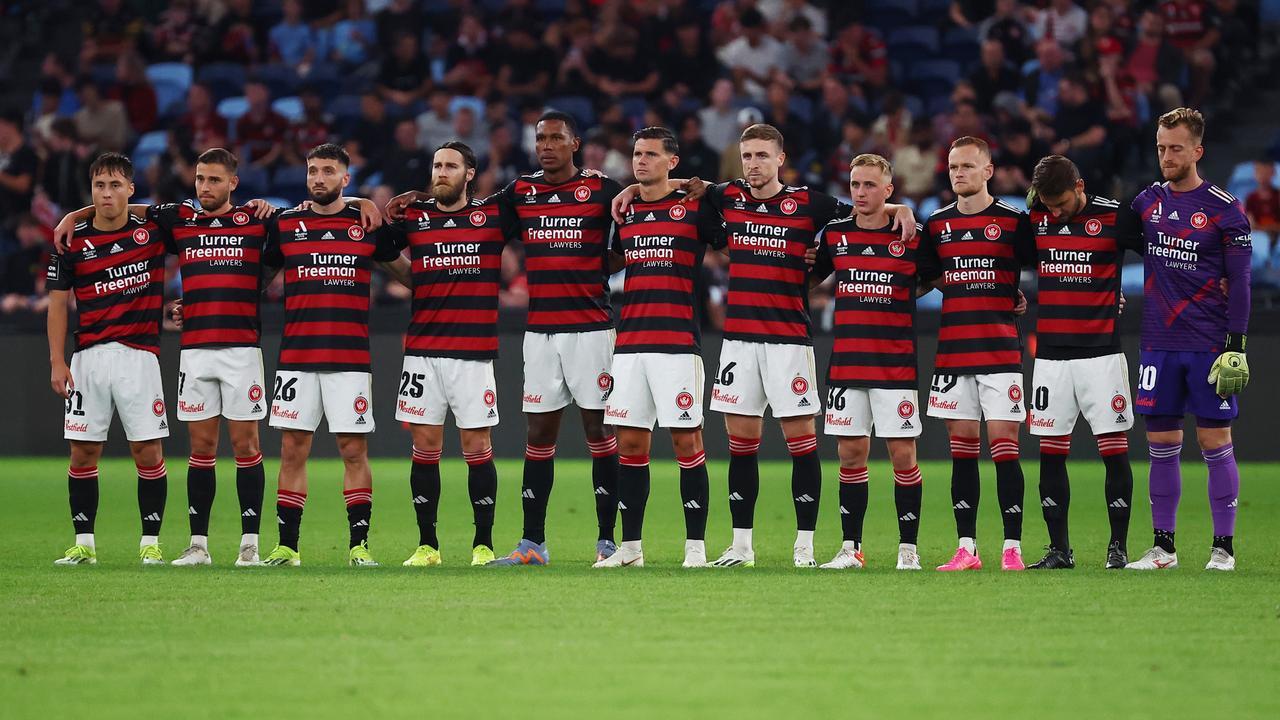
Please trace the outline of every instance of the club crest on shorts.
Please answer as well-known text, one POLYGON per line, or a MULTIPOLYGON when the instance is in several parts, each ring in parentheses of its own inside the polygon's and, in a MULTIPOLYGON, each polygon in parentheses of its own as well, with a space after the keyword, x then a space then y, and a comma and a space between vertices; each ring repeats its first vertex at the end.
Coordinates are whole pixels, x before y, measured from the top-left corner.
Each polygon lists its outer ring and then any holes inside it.
POLYGON ((983 233, 987 240, 994 241, 999 239, 1002 235, 1002 231, 999 225, 995 223, 991 223, 985 227, 983 233))
POLYGON ((487 222, 487 215, 482 211, 478 210, 472 212, 469 217, 471 224, 476 227, 481 227, 487 222))
POLYGON ((688 410, 694 405, 694 398, 690 393, 681 391, 676 397, 675 402, 678 408, 682 410, 688 410))
POLYGON ((248 214, 242 211, 237 211, 232 216, 232 220, 235 225, 244 225, 248 223, 250 219, 248 214))
POLYGON ((669 210, 669 215, 672 220, 678 221, 683 219, 687 213, 686 208, 682 205, 677 204, 672 206, 669 210))
POLYGON ((1102 222, 1096 218, 1091 218, 1086 222, 1084 228, 1087 235, 1096 236, 1100 234, 1102 230, 1102 222))
POLYGON ((1123 413, 1127 407, 1127 403, 1125 397, 1120 394, 1115 394, 1111 401, 1111 407, 1115 413, 1123 413))
POLYGON ((486 389, 483 394, 483 401, 486 407, 492 408, 496 402, 496 394, 494 390, 490 389, 486 389))
POLYGON ((351 225, 348 229, 347 233, 350 239, 357 241, 359 241, 363 239, 365 235, 364 229, 358 225, 351 225))
POLYGON ((905 253, 906 247, 904 243, 900 240, 894 240, 888 244, 888 251, 892 257, 900 257, 905 253))
POLYGON ((1022 389, 1017 385, 1011 385, 1008 390, 1008 396, 1011 401, 1015 403, 1021 402, 1022 394, 1022 389))
POLYGON ((809 383, 804 377, 796 376, 791 382, 791 389, 795 395, 805 395, 809 388, 809 383))
POLYGON ((132 234, 132 238, 137 245, 145 245, 149 242, 150 238, 149 232, 144 228, 137 228, 132 234))
POLYGON ((794 214, 798 208, 798 202, 792 198, 784 198, 778 206, 783 214, 790 215, 794 214))
POLYGON ((263 398, 264 392, 262 387, 255 383, 248 390, 247 395, 249 400, 254 403, 260 402, 263 398))
POLYGON ((591 198, 591 192, 590 188, 584 185, 581 185, 575 189, 573 195, 576 201, 581 202, 585 202, 591 198))
POLYGON ((358 395, 353 402, 353 408, 357 415, 363 415, 368 412, 369 405, 368 400, 362 395, 358 395))
POLYGON ((613 384, 613 378, 608 372, 603 372, 598 375, 597 382, 598 388, 603 391, 609 390, 613 384))
POLYGON ((908 400, 903 400, 898 404, 897 411, 900 417, 904 419, 909 419, 914 415, 915 411, 914 404, 908 400))
POLYGON ((1196 212, 1191 217, 1190 221, 1192 226, 1197 229, 1202 229, 1207 226, 1208 222, 1207 215, 1203 212, 1196 212))
POLYGON ((153 413, 158 417, 162 417, 165 413, 165 406, 163 400, 159 398, 157 398, 153 401, 152 408, 153 413))

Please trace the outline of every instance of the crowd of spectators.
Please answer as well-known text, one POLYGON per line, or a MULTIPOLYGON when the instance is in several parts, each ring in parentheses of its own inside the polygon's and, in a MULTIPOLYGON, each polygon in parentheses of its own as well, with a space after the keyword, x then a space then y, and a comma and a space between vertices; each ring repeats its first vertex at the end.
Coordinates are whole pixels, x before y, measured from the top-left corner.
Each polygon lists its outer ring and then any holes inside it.
MULTIPOLYGON (((1061 152, 1077 161, 1092 189, 1116 195, 1155 174, 1149 138, 1154 117, 1171 106, 1211 104, 1230 73, 1258 47, 1256 6, 1236 0, 730 0, 168 0, 38 0, 0 4, 6 19, 21 18, 0 66, 0 311, 40 310, 45 239, 62 212, 89 203, 86 167, 98 151, 121 150, 135 158, 139 199, 160 203, 189 197, 196 154, 212 145, 230 147, 241 158, 240 200, 258 195, 289 205, 305 197, 303 159, 310 148, 330 140, 344 144, 353 159, 354 192, 378 199, 428 184, 433 148, 454 138, 470 144, 480 159, 476 191, 486 195, 533 168, 533 122, 547 106, 571 112, 583 126, 581 163, 625 182, 630 178, 630 135, 638 127, 659 124, 676 128, 683 151, 677 174, 722 181, 739 175, 735 141, 743 126, 762 121, 776 125, 786 137, 785 181, 845 195, 848 161, 859 152, 879 152, 895 163, 897 195, 924 211, 948 201, 944 149, 958 135, 984 136, 995 149, 994 193, 1021 196, 1040 156, 1061 152)), ((504 302, 522 303, 519 255, 508 260, 504 302)), ((1260 223, 1277 224, 1274 192, 1250 206, 1260 223)), ((719 302, 723 264, 711 260, 709 300, 719 302)))

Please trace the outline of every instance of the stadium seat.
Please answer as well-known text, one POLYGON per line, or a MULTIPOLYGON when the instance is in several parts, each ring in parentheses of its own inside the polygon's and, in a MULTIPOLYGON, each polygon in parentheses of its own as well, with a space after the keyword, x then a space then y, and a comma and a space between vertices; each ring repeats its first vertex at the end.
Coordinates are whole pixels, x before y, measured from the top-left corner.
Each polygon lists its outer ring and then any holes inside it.
POLYGON ((954 0, 919 0, 918 11, 921 17, 928 18, 933 18, 940 20, 947 17, 951 6, 954 0))
POLYGON ((246 79, 246 73, 243 66, 232 63, 212 63, 201 68, 196 76, 199 82, 209 87, 216 101, 220 101, 226 98, 242 95, 246 79))
POLYGON ((638 127, 643 120, 645 113, 648 108, 648 102, 644 97, 638 96, 628 96, 620 99, 619 102, 622 108, 624 114, 632 123, 638 127))
POLYGON ((956 27, 950 29, 943 35, 941 44, 943 57, 958 62, 962 67, 970 67, 979 60, 979 45, 976 32, 970 29, 956 27))
POLYGON ((916 0, 870 0, 866 3, 863 17, 866 24, 886 32, 894 29, 911 25, 917 22, 918 9, 916 0))
POLYGON ((153 64, 147 67, 146 74, 149 81, 153 84, 168 83, 181 87, 184 91, 191 86, 194 78, 194 72, 190 64, 171 62, 153 64))
POLYGON ((252 77, 266 85, 274 98, 285 97, 297 94, 300 80, 294 69, 282 64, 268 64, 259 67, 253 72, 252 77))
POLYGON ((926 26, 910 26, 896 29, 889 33, 887 42, 890 54, 897 57, 929 57, 937 55, 939 51, 939 41, 937 28, 926 26))
POLYGON ((950 113, 953 108, 950 97, 946 95, 936 95, 929 98, 926 103, 925 110, 926 116, 933 117, 950 113))
POLYGON ((272 102, 272 106, 273 110, 291 122, 298 122, 304 117, 304 112, 301 100, 295 96, 281 97, 272 102))
POLYGON ((134 154, 159 153, 164 152, 168 145, 168 132, 163 130, 147 132, 140 137, 133 150, 134 154))
POLYGON ((918 97, 914 95, 907 95, 903 97, 903 105, 913 117, 922 117, 925 112, 925 107, 923 101, 918 97))
POLYGON ((346 135, 351 133, 359 119, 361 114, 361 96, 344 94, 337 97, 327 105, 326 111, 334 117, 335 129, 339 135, 346 135))
POLYGON ((794 95, 789 102, 789 111, 795 115, 807 124, 812 122, 814 112, 812 100, 804 95, 794 95))
POLYGON ((452 117, 461 107, 470 107, 478 121, 484 118, 485 114, 485 102, 480 98, 472 96, 463 96, 459 95, 452 98, 449 105, 449 112, 452 117))
POLYGON ((570 114, 576 119, 580 127, 585 128, 593 126, 595 122, 594 108, 590 99, 582 96, 560 96, 549 99, 546 104, 548 108, 562 111, 570 114))
POLYGON ((940 200, 935 196, 929 196, 920 201, 916 214, 918 221, 923 222, 930 215, 940 207, 940 200))
POLYGON ((960 65, 953 60, 924 60, 913 63, 908 69, 908 83, 917 94, 927 98, 946 97, 961 75, 960 65))
POLYGON ((1125 264, 1122 268, 1122 275, 1121 288, 1123 293, 1131 298, 1141 298, 1143 293, 1144 283, 1144 264, 1139 262, 1125 264))
POLYGON ((287 206, 292 206, 306 197, 307 193, 306 184, 307 170, 305 166, 299 166, 286 165, 276 169, 271 181, 270 191, 274 195, 287 199, 287 206))
POLYGON ((267 171, 261 167, 245 163, 239 166, 237 173, 239 178, 237 193, 238 197, 246 200, 262 196, 268 193, 270 185, 270 179, 267 171))
POLYGON ((229 97, 218 102, 216 109, 217 114, 228 121, 229 125, 234 125, 235 121, 247 112, 248 106, 247 98, 241 96, 229 97))
MULTIPOLYGON (((300 78, 299 88, 305 86, 314 88, 319 91, 326 101, 334 98, 339 94, 351 94, 346 85, 348 78, 336 66, 326 63, 317 63, 311 67, 309 72, 300 78)), ((361 78, 361 82, 368 82, 361 78)))

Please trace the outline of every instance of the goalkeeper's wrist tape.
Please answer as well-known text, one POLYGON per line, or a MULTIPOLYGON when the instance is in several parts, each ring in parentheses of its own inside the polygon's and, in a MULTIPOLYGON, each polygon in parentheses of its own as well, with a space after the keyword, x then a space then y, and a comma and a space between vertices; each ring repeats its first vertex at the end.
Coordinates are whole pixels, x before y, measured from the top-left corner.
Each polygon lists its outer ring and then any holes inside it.
POLYGON ((1226 337, 1225 347, 1225 351, 1230 352, 1245 352, 1246 340, 1246 335, 1242 333, 1228 333, 1226 337))

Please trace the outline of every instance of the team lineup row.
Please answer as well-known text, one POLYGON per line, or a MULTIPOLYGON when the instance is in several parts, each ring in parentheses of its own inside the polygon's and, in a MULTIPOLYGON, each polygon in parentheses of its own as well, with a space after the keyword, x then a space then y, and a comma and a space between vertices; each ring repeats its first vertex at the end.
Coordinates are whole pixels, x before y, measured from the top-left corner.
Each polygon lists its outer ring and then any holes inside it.
POLYGON ((740 140, 744 178, 719 185, 671 178, 680 151, 670 130, 649 127, 635 134, 631 188, 573 165, 579 142, 572 117, 551 110, 536 125, 539 171, 482 200, 470 195, 476 156, 460 142, 436 150, 430 191, 404 194, 382 208, 343 197, 349 161, 339 146, 321 145, 308 156, 309 204, 282 212, 259 202, 233 206, 237 159, 220 148, 199 157, 194 202, 130 207, 132 167, 125 156, 104 155, 91 168, 94 204, 63 219, 49 270, 51 386, 65 401, 64 435, 72 444, 68 483, 75 542, 57 564, 96 563, 97 464, 113 413, 121 417, 137 468, 142 563, 164 563, 157 543, 168 483, 160 440, 169 433, 158 355, 165 253, 179 255, 183 295, 172 311, 183 332, 176 411, 192 437, 187 482, 191 544, 172 564, 209 564, 208 526, 221 421, 225 418, 235 457, 243 533, 236 565, 297 565, 312 438, 323 416, 343 458, 351 566, 376 566, 367 546, 373 492, 365 436, 374 430, 368 335, 370 277, 376 265, 413 291, 396 414, 414 436, 409 485, 421 539, 405 566, 440 564, 436 531, 443 424, 451 410, 460 434, 475 525, 472 565, 548 564, 545 519, 563 410, 576 403, 588 438, 599 531, 595 567, 640 567, 653 425, 668 428, 680 468, 686 567, 754 566, 752 532, 759 479, 757 456, 766 408, 778 419, 792 455, 796 567, 815 567, 814 540, 822 488, 814 415, 822 414, 806 303, 809 287, 835 276, 835 340, 828 369, 824 432, 839 439, 842 548, 823 568, 862 568, 870 434, 885 438, 893 466, 901 570, 921 568, 917 547, 922 488, 914 441, 921 431, 914 322, 916 296, 937 286, 943 293, 942 321, 927 413, 945 420, 951 442, 957 551, 939 571, 981 569, 976 542, 981 424, 985 421, 1004 532, 1000 567, 1020 571, 1024 480, 1019 459, 1020 425, 1040 438, 1040 497, 1051 545, 1034 570, 1075 567, 1067 526, 1069 437, 1080 414, 1089 424, 1107 469, 1108 568, 1176 568, 1175 530, 1183 415, 1192 412, 1208 469, 1214 533, 1208 569, 1232 570, 1238 475, 1229 432, 1248 373, 1244 352, 1249 303, 1249 226, 1238 201, 1197 175, 1204 119, 1183 108, 1161 117, 1156 143, 1164 178, 1126 204, 1087 193, 1071 160, 1050 155, 1037 166, 1027 213, 991 198, 991 151, 980 138, 959 138, 947 158, 956 201, 917 225, 909 208, 892 204, 892 168, 881 156, 860 155, 850 164, 850 206, 815 190, 781 185, 782 135, 768 124, 748 127, 740 140), (523 404, 528 434, 522 485, 524 528, 515 551, 496 559, 492 535, 497 482, 489 430, 499 422, 494 374, 500 253, 513 238, 523 242, 530 299, 524 350, 523 404), (724 415, 729 438, 728 491, 734 541, 710 563, 704 550, 709 488, 702 436, 704 375, 692 289, 706 249, 728 253, 730 272, 724 340, 708 407, 724 415), (1144 255, 1146 276, 1138 395, 1132 399, 1118 332, 1120 265, 1126 248, 1144 255), (1147 416, 1154 546, 1134 563, 1126 553, 1133 480, 1126 438, 1136 412, 1147 416), (257 536, 265 489, 257 422, 266 416, 283 433, 277 495, 278 545, 260 560, 257 536), (266 398, 258 315, 261 288, 283 271, 285 323, 271 398, 266 398), (1024 398, 1017 281, 1024 266, 1038 271, 1038 345, 1029 397, 1024 398), (66 364, 67 295, 74 291, 79 309, 76 352, 66 364), (622 302, 615 329, 605 279, 625 267, 622 302))

